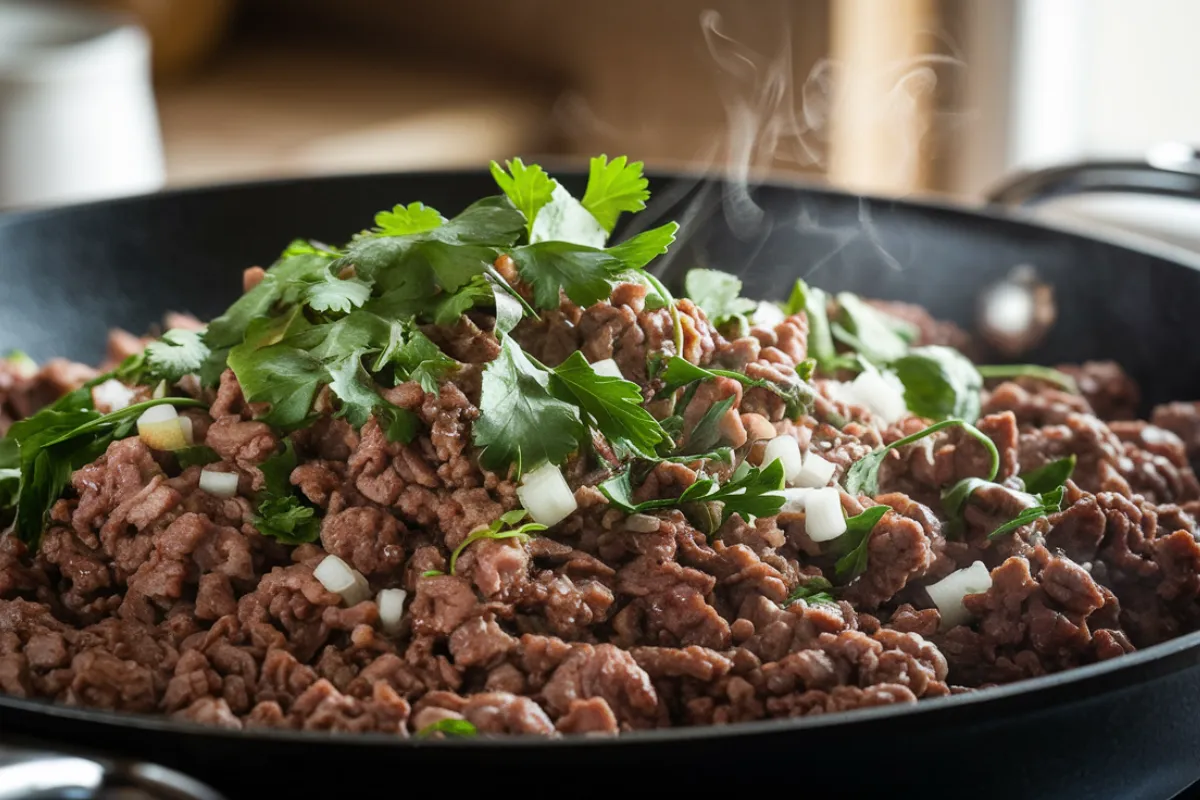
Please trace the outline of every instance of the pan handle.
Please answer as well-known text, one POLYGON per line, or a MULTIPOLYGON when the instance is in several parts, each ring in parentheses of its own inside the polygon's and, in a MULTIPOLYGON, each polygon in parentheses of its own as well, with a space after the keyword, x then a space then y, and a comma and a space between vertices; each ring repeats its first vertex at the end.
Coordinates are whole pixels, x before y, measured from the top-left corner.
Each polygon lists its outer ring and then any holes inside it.
POLYGON ((103 800, 120 798, 124 800, 225 800, 220 794, 191 777, 153 764, 114 760, 46 750, 0 746, 0 800, 56 800, 63 798, 86 800, 103 800))
POLYGON ((989 203, 1010 206, 1034 206, 1050 199, 1098 192, 1153 195, 1200 200, 1200 149, 1182 143, 1165 143, 1150 149, 1142 161, 1085 161, 1018 174, 988 193, 989 203))

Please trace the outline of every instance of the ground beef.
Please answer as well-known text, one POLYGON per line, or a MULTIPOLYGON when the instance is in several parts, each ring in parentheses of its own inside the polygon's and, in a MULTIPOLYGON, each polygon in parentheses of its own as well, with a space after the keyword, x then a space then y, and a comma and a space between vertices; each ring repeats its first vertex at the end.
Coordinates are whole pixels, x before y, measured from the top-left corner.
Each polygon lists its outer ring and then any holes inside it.
MULTIPOLYGON (((862 540, 862 573, 846 578, 836 546, 811 541, 803 512, 751 521, 689 506, 633 521, 594 487, 610 474, 611 448, 580 455, 565 469, 580 509, 532 540, 467 538, 519 504, 514 480, 481 467, 470 434, 479 414, 481 367, 499 352, 488 315, 474 311, 453 326, 428 326, 428 336, 464 366, 431 394, 415 381, 381 388, 382 396, 417 419, 416 437, 397 443, 374 418, 357 430, 339 416, 328 390, 317 395, 315 424, 287 435, 299 459, 289 481, 319 519, 317 540, 292 547, 263 536, 255 526, 264 461, 281 451, 281 436, 261 421, 229 370, 214 389, 188 388, 209 410, 187 410, 197 441, 216 452, 216 468, 240 476, 234 497, 214 497, 200 489, 200 472, 131 438, 117 441, 72 475, 36 549, 9 535, 0 537, 0 692, 86 706, 158 714, 231 729, 271 728, 414 735, 432 727, 468 723, 483 734, 612 735, 641 729, 820 714, 940 696, 1109 659, 1200 627, 1200 487, 1189 463, 1200 451, 1200 404, 1173 403, 1136 422, 1137 388, 1116 365, 1096 362, 1072 369, 1080 395, 1035 379, 989 382, 977 426, 1001 456, 997 482, 976 488, 952 520, 943 509, 942 493, 963 479, 987 477, 991 454, 978 440, 954 427, 887 455, 876 497, 841 495, 848 516, 880 503, 889 509, 862 540), (1060 509, 995 540, 988 534, 1029 506, 1018 476, 1070 454, 1078 461, 1060 509), (991 570, 992 587, 963 599, 968 621, 953 626, 932 603, 925 587, 977 561, 991 570), (313 575, 328 554, 360 573, 370 589, 351 607, 313 575), (401 623, 385 625, 376 602, 383 588, 406 592, 401 623), (836 599, 795 595, 818 578, 833 582, 836 599)), ((767 439, 787 433, 834 464, 837 481, 863 456, 928 424, 910 416, 891 425, 834 398, 824 380, 811 410, 792 419, 778 393, 723 377, 703 383, 679 409, 660 399, 652 354, 676 355, 672 314, 647 302, 646 286, 621 283, 607 301, 582 309, 569 302, 519 324, 513 334, 532 355, 552 366, 579 349, 591 361, 610 358, 661 415, 678 413, 688 431, 719 402, 730 407, 713 422, 714 439, 756 462, 767 439)), ((702 310, 686 299, 677 307, 684 359, 777 382, 807 358, 809 324, 803 312, 768 326, 714 328, 702 310)), ((59 361, 33 373, 0 361, 0 427, 32 412, 93 374, 59 361)), ((665 462, 648 469, 635 488, 635 501, 674 498, 705 475, 698 464, 665 462)), ((912 306, 888 303, 876 306, 913 326, 918 342, 972 349, 968 335, 912 306)), ((112 360, 141 349, 145 340, 118 335, 110 342, 112 360)), ((530 290, 503 257, 496 267, 526 297, 530 290)), ((733 467, 709 464, 724 481, 733 467)))

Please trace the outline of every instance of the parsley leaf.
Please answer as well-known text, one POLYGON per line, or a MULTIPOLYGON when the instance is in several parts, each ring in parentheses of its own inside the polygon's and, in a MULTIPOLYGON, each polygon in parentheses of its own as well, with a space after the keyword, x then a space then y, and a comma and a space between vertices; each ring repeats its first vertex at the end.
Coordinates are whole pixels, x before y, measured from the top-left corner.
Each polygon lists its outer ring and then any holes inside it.
POLYGON ((813 576, 806 579, 802 577, 801 581, 789 594, 782 605, 786 607, 799 600, 803 600, 810 605, 818 603, 835 604, 836 600, 830 592, 833 586, 826 578, 819 576, 813 576))
POLYGON ((497 184, 505 193, 513 204, 525 217, 527 234, 532 242, 532 230, 539 211, 550 202, 556 184, 539 165, 526 166, 519 157, 506 162, 507 171, 493 160, 490 165, 491 172, 497 184))
POLYGON ((835 564, 836 573, 839 578, 847 581, 852 580, 865 572, 867 566, 870 535, 878 521, 891 509, 885 505, 878 505, 867 508, 859 514, 846 519, 847 530, 837 541, 839 550, 842 554, 835 564))
POLYGON ((498 470, 515 463, 519 472, 534 468, 544 462, 561 463, 576 447, 584 429, 576 406, 555 397, 550 390, 550 373, 534 365, 510 337, 504 336, 500 353, 483 371, 479 419, 473 425, 473 442, 484 449, 479 459, 486 468, 498 470))
POLYGON ((371 297, 371 285, 357 278, 339 278, 327 273, 321 281, 309 285, 305 293, 305 301, 308 306, 318 312, 333 312, 348 313, 354 308, 360 307, 371 297))
POLYGON ((960 426, 987 449, 991 458, 988 480, 994 479, 999 469, 1000 460, 997 448, 989 437, 969 423, 958 419, 948 419, 937 423, 868 454, 850 466, 845 475, 844 486, 849 494, 874 496, 879 493, 878 476, 879 470, 887 453, 900 447, 911 444, 948 427, 960 426))
POLYGON ((172 383, 186 375, 199 372, 210 353, 202 338, 202 332, 180 329, 171 329, 164 333, 160 339, 149 344, 145 349, 145 376, 151 380, 165 380, 172 383))
POLYGON ((735 512, 748 521, 777 514, 785 499, 779 492, 784 486, 783 466, 777 459, 765 468, 748 467, 743 475, 722 485, 711 477, 702 477, 683 491, 679 497, 657 499, 636 503, 632 500, 633 490, 630 469, 626 470, 600 484, 598 488, 615 506, 629 514, 679 506, 689 502, 722 503, 721 525, 735 512))
POLYGON ((1073 377, 1061 371, 1045 366, 1029 364, 1004 364, 1000 365, 981 365, 976 368, 983 378, 1007 378, 1030 377, 1050 383, 1072 394, 1079 394, 1079 389, 1077 383, 1073 377))
POLYGON ((438 211, 419 202, 414 202, 406 206, 398 204, 390 211, 382 211, 376 214, 375 221, 377 227, 376 236, 401 236, 426 233, 444 225, 446 221, 438 211))
POLYGON ((465 719, 445 718, 425 726, 415 735, 419 738, 426 738, 439 733, 446 737, 473 737, 479 734, 475 725, 465 719))
POLYGON ((594 425, 611 443, 623 445, 638 454, 648 458, 654 457, 656 446, 669 438, 658 422, 642 405, 642 396, 637 384, 623 379, 597 374, 580 352, 576 351, 561 364, 551 371, 581 409, 590 417, 594 425))
POLYGON ((729 321, 738 320, 745 324, 745 315, 754 310, 757 304, 753 301, 739 296, 742 288, 742 281, 732 274, 710 269, 692 269, 686 274, 684 283, 686 295, 694 301, 706 314, 714 326, 719 327, 729 321))
POLYGON ((904 396, 908 409, 918 416, 931 419, 957 418, 972 422, 978 418, 981 408, 982 377, 971 362, 956 350, 943 346, 926 346, 912 349, 908 354, 893 362, 892 367, 905 389, 904 396))
POLYGON ((500 530, 506 526, 515 525, 521 521, 527 515, 525 509, 517 509, 506 513, 489 525, 475 529, 452 552, 449 564, 449 575, 455 575, 457 559, 466 548, 471 544, 482 539, 489 539, 500 540, 514 538, 524 542, 528 541, 533 533, 546 530, 547 526, 532 522, 525 523, 514 529, 500 530))
POLYGON ((591 159, 588 182, 582 204, 608 233, 612 232, 621 213, 642 211, 649 196, 648 181, 642 174, 643 162, 628 162, 627 156, 620 156, 609 162, 605 154, 591 159))

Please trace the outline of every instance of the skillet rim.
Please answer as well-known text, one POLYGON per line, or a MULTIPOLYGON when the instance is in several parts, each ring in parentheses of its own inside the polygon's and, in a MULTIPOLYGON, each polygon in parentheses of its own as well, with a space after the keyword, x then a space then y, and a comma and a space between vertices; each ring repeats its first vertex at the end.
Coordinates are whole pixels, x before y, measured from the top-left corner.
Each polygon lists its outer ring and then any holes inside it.
MULTIPOLYGON (((1066 704, 1085 696, 1104 696, 1120 689, 1113 679, 1120 674, 1159 662, 1167 669, 1123 684, 1132 687, 1200 665, 1200 630, 1120 657, 991 688, 910 703, 900 703, 804 717, 636 731, 613 737, 562 737, 554 739, 526 736, 430 739, 375 733, 354 734, 268 729, 230 730, 160 715, 92 709, 0 694, 0 710, 28 714, 64 722, 77 721, 141 732, 225 740, 229 743, 262 741, 363 747, 547 749, 605 748, 763 736, 887 721, 908 717, 925 717, 978 707, 992 709, 1014 699, 1043 695, 1050 705, 1066 704), (1098 683, 1099 692, 1065 697, 1064 692, 1083 690, 1086 682, 1098 683), (1182 656, 1195 650, 1190 661, 1182 656)), ((892 198, 841 191, 816 181, 776 174, 753 176, 751 187, 855 198, 882 207, 898 207, 1002 225, 1012 230, 1033 229, 1074 241, 1097 242, 1135 254, 1148 255, 1187 269, 1200 271, 1200 253, 1125 231, 1100 232, 1066 224, 1048 223, 1027 210, 993 206, 971 207, 942 198, 892 198)), ((219 196, 262 188, 326 184, 486 176, 484 168, 465 166, 439 169, 344 173, 221 182, 56 206, 0 211, 0 228, 77 212, 187 197, 219 196)), ((718 171, 689 168, 648 169, 650 180, 684 180, 729 182, 729 176, 718 171)), ((582 177, 587 174, 576 161, 543 157, 543 164, 563 176, 582 177)))

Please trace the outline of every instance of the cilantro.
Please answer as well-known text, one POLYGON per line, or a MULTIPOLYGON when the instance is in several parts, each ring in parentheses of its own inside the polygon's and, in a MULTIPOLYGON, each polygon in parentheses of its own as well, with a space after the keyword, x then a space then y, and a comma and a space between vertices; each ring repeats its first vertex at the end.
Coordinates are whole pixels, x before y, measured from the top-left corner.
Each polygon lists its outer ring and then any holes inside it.
POLYGON ((554 309, 560 306, 560 294, 565 293, 572 302, 582 307, 591 306, 610 295, 612 288, 611 279, 626 267, 624 263, 600 249, 561 241, 545 241, 513 249, 511 254, 520 275, 534 290, 534 306, 543 309, 554 309))
POLYGON ((556 182, 552 182, 551 200, 541 210, 529 230, 529 242, 533 244, 553 241, 584 246, 591 248, 603 248, 608 238, 608 233, 588 210, 564 188, 556 182))
POLYGON ((290 481, 290 475, 298 463, 293 443, 290 438, 284 438, 284 449, 265 460, 258 466, 264 477, 264 487, 258 498, 258 507, 252 523, 261 534, 286 544, 299 544, 315 541, 319 538, 320 523, 312 507, 302 504, 293 491, 290 481))
POLYGON ((1047 382, 1073 394, 1079 394, 1079 389, 1077 383, 1073 377, 1056 369, 1038 365, 1025 364, 983 365, 976 367, 982 378, 993 379, 1028 377, 1047 382))
POLYGON ((412 380, 418 382, 426 393, 437 394, 441 380, 461 366, 458 362, 445 355, 412 321, 391 321, 387 345, 375 360, 372 370, 377 373, 390 364, 395 365, 397 382, 412 380))
POLYGON ((104 416, 94 409, 86 385, 30 417, 13 423, 0 445, 0 511, 6 516, 15 516, 15 531, 20 539, 35 549, 42 533, 46 516, 67 485, 73 472, 98 458, 113 441, 127 437, 135 431, 136 418, 147 409, 158 405, 203 406, 193 399, 168 397, 137 403, 104 416), (13 470, 18 473, 15 487, 13 470))
POLYGON ((852 580, 865 572, 867 566, 870 535, 878 521, 891 509, 885 505, 875 505, 846 520, 847 530, 837 541, 839 550, 842 554, 835 564, 836 573, 839 578, 847 581, 852 580))
POLYGON ((523 542, 528 541, 533 533, 546 530, 546 526, 538 523, 531 522, 522 524, 517 528, 506 530, 501 530, 506 526, 515 525, 525 518, 527 511, 523 509, 517 509, 503 514, 489 525, 474 529, 452 553, 449 564, 449 575, 455 575, 457 559, 466 548, 471 544, 482 539, 500 540, 513 538, 523 542))
POLYGON ((1072 454, 1066 457, 1050 462, 1039 468, 1023 473, 1020 477, 1027 491, 1036 494, 1048 492, 1064 485, 1073 473, 1077 460, 1076 455, 1072 454))
POLYGON ((147 345, 145 349, 145 373, 148 380, 166 380, 173 383, 188 374, 197 373, 211 353, 203 341, 201 332, 178 329, 171 329, 164 333, 160 339, 147 345))
POLYGON ((596 373, 580 352, 576 351, 552 372, 574 401, 589 417, 592 424, 613 444, 619 444, 644 457, 654 457, 656 446, 669 438, 658 422, 642 405, 642 397, 638 385, 629 381, 596 373))
POLYGON ((475 725, 465 719, 451 718, 445 718, 429 724, 416 733, 417 738, 426 738, 439 733, 447 737, 473 737, 479 734, 475 725))
POLYGON ((809 605, 820 603, 833 604, 837 602, 830 592, 833 586, 826 578, 819 576, 814 576, 803 579, 789 594, 782 605, 786 607, 799 600, 803 600, 809 605))
POLYGON ((837 301, 842 313, 840 322, 832 325, 833 334, 869 361, 879 364, 886 364, 903 357, 908 349, 908 342, 898 333, 895 321, 854 294, 843 292, 837 295, 837 301))
POLYGON ((628 513, 635 513, 680 506, 686 503, 721 503, 722 507, 718 527, 735 513, 750 521, 757 517, 767 517, 777 514, 785 498, 778 492, 784 487, 783 466, 777 459, 764 468, 749 467, 743 475, 722 485, 710 477, 702 477, 683 491, 679 497, 658 499, 635 503, 632 498, 633 492, 631 473, 629 469, 603 482, 598 487, 614 506, 628 513))
MULTIPOLYGON (((675 240, 679 225, 673 221, 661 226, 645 231, 618 244, 608 248, 605 252, 617 259, 630 269, 640 270, 656 257, 666 253, 675 240)), ((653 282, 662 293, 662 288, 656 279, 653 282)), ((652 278, 648 273, 645 277, 652 278)))
POLYGON ((948 427, 959 426, 967 433, 980 442, 988 451, 991 458, 990 470, 987 480, 992 480, 998 472, 1000 461, 998 450, 990 438, 969 423, 958 419, 949 419, 937 423, 870 453, 850 466, 845 475, 844 485, 848 493, 874 496, 879 493, 878 476, 879 470, 887 453, 900 447, 913 443, 948 427))
POLYGON ((612 232, 621 213, 642 211, 649 196, 648 181, 642 174, 643 162, 628 162, 627 156, 620 156, 609 162, 605 154, 591 159, 588 182, 582 204, 608 233, 612 232))
POLYGON ((228 356, 228 366, 235 372, 247 401, 270 403, 272 408, 261 419, 274 427, 286 430, 302 427, 309 419, 314 398, 319 387, 328 380, 328 373, 320 360, 305 350, 281 343, 255 349, 249 342, 232 348, 228 356))
POLYGON ((419 202, 414 202, 406 206, 398 204, 390 211, 383 211, 376 214, 375 221, 377 228, 375 232, 376 236, 402 236, 426 233, 444 225, 446 221, 438 211, 419 202))
POLYGON ((691 453, 703 452, 712 448, 720 441, 721 435, 720 425, 721 421, 731 408, 736 398, 732 395, 712 404, 692 429, 686 433, 686 450, 691 453))
POLYGON ((497 184, 505 193, 513 204, 525 217, 527 234, 531 242, 533 227, 539 211, 550 202, 556 184, 539 165, 525 166, 521 159, 516 158, 506 162, 507 171, 493 160, 490 165, 491 172, 497 184))
POLYGON ((444 575, 442 571, 434 569, 430 569, 425 571, 421 573, 420 577, 432 577, 444 575))
POLYGON ((310 284, 306 290, 304 299, 308 306, 318 312, 333 312, 348 313, 354 308, 360 307, 371 297, 371 285, 356 278, 339 278, 326 273, 321 281, 310 284))
POLYGON ((756 308, 756 302, 739 296, 742 288, 742 281, 732 274, 710 269, 692 269, 686 274, 684 283, 686 294, 704 311, 714 326, 718 327, 730 321, 738 321, 744 328, 747 324, 745 315, 756 308))
POLYGON ((331 389, 340 401, 339 415, 344 417, 357 428, 361 428, 367 421, 378 406, 388 405, 380 395, 371 377, 363 366, 362 361, 365 351, 355 350, 340 358, 332 360, 327 366, 331 389))
POLYGON ((550 373, 534 365, 510 337, 502 338, 501 353, 483 369, 480 414, 473 428, 473 442, 484 449, 479 460, 488 469, 500 469, 515 463, 518 472, 536 467, 544 462, 559 463, 575 450, 583 428, 578 410, 574 405, 554 396, 550 390, 550 373))
POLYGON ((957 418, 972 422, 979 417, 981 405, 982 378, 972 363, 958 351, 944 346, 927 346, 912 349, 904 356, 893 362, 892 367, 905 389, 905 399, 908 409, 918 416, 931 419, 957 418))
POLYGON ((968 477, 959 481, 942 493, 942 506, 948 520, 953 528, 960 528, 962 521, 962 512, 969 498, 977 488, 992 485, 991 481, 976 477, 968 477))
POLYGON ((201 466, 222 461, 221 457, 211 448, 203 445, 194 445, 177 450, 173 452, 181 469, 186 469, 192 466, 201 466))
POLYGON ((1023 526, 1061 510, 1065 490, 1062 485, 1050 491, 1034 496, 1036 500, 1035 504, 1027 508, 1015 517, 999 526, 988 535, 988 539, 993 540, 1012 532, 1023 526))
POLYGON ((660 376, 664 383, 664 388, 656 395, 660 399, 669 395, 673 392, 696 382, 721 377, 729 378, 737 381, 747 388, 763 388, 778 396, 785 401, 787 414, 793 419, 811 405, 814 395, 812 387, 803 379, 811 375, 811 365, 805 363, 798 369, 803 370, 803 376, 798 370, 795 381, 783 385, 764 379, 756 379, 739 372, 728 370, 703 368, 676 356, 672 356, 666 360, 666 367, 660 376))

